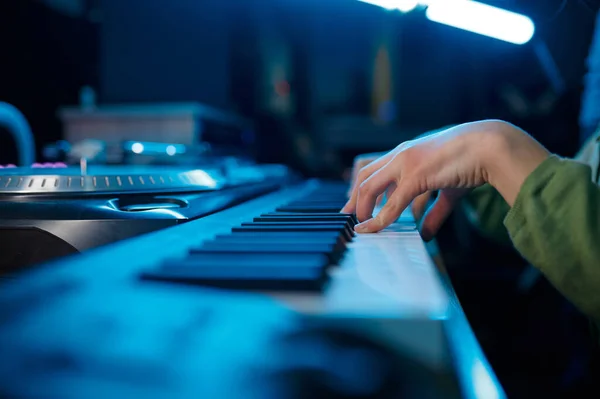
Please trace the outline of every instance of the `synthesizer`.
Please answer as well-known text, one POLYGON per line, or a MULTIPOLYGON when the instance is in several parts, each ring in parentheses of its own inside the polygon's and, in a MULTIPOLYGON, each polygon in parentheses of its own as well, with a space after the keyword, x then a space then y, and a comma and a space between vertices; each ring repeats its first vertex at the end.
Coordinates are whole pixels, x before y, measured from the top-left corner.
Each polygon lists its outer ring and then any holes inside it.
POLYGON ((230 167, 225 166, 193 169, 180 167, 124 166, 91 166, 84 169, 68 167, 0 168, 0 275, 4 273, 125 239, 197 219, 278 189, 292 177, 286 168, 279 165, 250 165, 230 167))
POLYGON ((431 259, 409 212, 405 212, 391 227, 375 235, 354 234, 355 216, 340 213, 346 187, 341 183, 310 181, 292 182, 209 215, 50 262, 16 274, 2 283, 0 294, 0 397, 101 398, 107 397, 166 398, 408 397, 413 398, 504 398, 504 394, 470 328, 450 284, 431 259))

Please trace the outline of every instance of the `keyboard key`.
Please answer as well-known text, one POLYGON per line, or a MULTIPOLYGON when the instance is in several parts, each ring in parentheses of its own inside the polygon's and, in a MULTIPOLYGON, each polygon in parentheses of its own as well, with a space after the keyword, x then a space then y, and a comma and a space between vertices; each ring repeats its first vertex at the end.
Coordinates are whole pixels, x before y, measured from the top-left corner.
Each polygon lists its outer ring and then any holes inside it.
POLYGON ((342 221, 348 223, 352 228, 355 225, 354 220, 350 217, 345 215, 331 216, 311 216, 295 215, 291 216, 281 215, 269 215, 265 216, 257 217, 252 220, 255 222, 271 222, 275 221, 280 222, 300 222, 304 221, 309 222, 335 222, 342 221))
POLYGON ((285 212, 308 213, 333 213, 338 212, 342 209, 343 205, 341 206, 328 206, 330 207, 324 206, 313 205, 297 206, 284 206, 276 208, 276 211, 281 212, 285 212))
MULTIPOLYGON (((258 240, 266 239, 279 240, 286 239, 305 240, 334 240, 339 243, 345 243, 346 241, 339 231, 309 232, 293 232, 295 231, 278 232, 275 234, 271 231, 237 231, 226 235, 226 236, 246 239, 251 238, 258 240)), ((216 238, 222 237, 221 235, 216 238)))
POLYGON ((242 223, 242 226, 280 226, 301 227, 308 226, 306 227, 315 226, 337 226, 341 230, 346 232, 352 236, 354 236, 354 230, 347 223, 343 221, 325 222, 311 222, 307 221, 291 222, 286 222, 271 221, 267 222, 246 222, 242 223))
POLYGON ((236 233, 239 232, 250 232, 273 233, 286 233, 290 232, 307 233, 320 233, 324 232, 337 233, 347 241, 352 241, 352 235, 338 226, 332 225, 330 226, 241 226, 232 228, 232 232, 236 233))
POLYGON ((275 245, 269 242, 251 243, 238 243, 232 246, 231 242, 217 242, 214 241, 205 243, 199 247, 190 249, 190 254, 285 254, 320 254, 326 256, 332 264, 339 261, 343 252, 338 250, 335 243, 316 243, 304 244, 292 243, 284 244, 280 243, 275 245))
POLYGON ((348 245, 354 235, 353 227, 358 223, 355 215, 339 213, 347 201, 346 194, 347 186, 343 184, 321 183, 316 189, 304 196, 286 203, 273 205, 273 211, 258 215, 249 215, 249 221, 232 228, 230 234, 220 234, 189 249, 188 254, 184 259, 166 261, 156 269, 142 274, 145 279, 236 289, 322 291, 327 282, 329 266, 339 263, 345 253, 348 245))
POLYGON ((326 268, 329 264, 329 260, 326 256, 318 254, 277 254, 273 255, 257 254, 230 254, 226 255, 216 254, 201 254, 190 256, 182 260, 174 260, 164 264, 160 269, 143 273, 142 278, 146 279, 205 285, 222 288, 239 289, 322 291, 327 279, 326 268))
POLYGON ((251 232, 249 233, 234 233, 229 235, 219 236, 212 240, 206 243, 215 243, 234 246, 248 244, 255 244, 260 245, 267 244, 272 246, 292 244, 299 245, 332 245, 336 251, 343 252, 346 248, 345 241, 337 233, 333 237, 330 232, 325 235, 318 233, 316 235, 294 234, 284 233, 275 235, 271 233, 264 234, 251 232))
POLYGON ((358 220, 354 214, 348 214, 336 212, 330 213, 308 213, 286 212, 272 212, 270 213, 262 214, 261 217, 266 216, 296 216, 300 217, 302 216, 315 217, 326 216, 324 217, 331 216, 338 216, 342 215, 351 218, 355 224, 358 224, 358 220))

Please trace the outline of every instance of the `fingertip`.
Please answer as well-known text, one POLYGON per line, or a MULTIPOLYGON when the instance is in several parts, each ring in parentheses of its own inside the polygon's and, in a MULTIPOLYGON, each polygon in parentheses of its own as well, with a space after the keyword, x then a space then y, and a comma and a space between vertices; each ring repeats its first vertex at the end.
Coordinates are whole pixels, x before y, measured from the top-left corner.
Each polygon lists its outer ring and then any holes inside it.
POLYGON ((356 233, 371 233, 373 230, 373 220, 372 218, 356 225, 354 228, 356 233))
POLYGON ((387 227, 385 223, 377 215, 376 217, 372 217, 365 221, 355 226, 355 231, 358 233, 375 233, 380 231, 387 227))
POLYGON ((344 207, 340 210, 340 214, 341 213, 353 214, 354 212, 353 208, 350 202, 349 202, 344 205, 344 207))
POLYGON ((434 206, 424 213, 419 225, 419 229, 422 239, 426 242, 433 240, 437 234, 443 223, 444 217, 440 218, 439 207, 434 206))
POLYGON ((431 241, 434 235, 432 232, 430 227, 426 224, 424 220, 421 220, 421 222, 418 226, 418 230, 420 234, 423 241, 427 242, 431 241))
POLYGON ((421 237, 423 241, 427 243, 431 241, 434 237, 434 235, 426 231, 421 230, 421 237))

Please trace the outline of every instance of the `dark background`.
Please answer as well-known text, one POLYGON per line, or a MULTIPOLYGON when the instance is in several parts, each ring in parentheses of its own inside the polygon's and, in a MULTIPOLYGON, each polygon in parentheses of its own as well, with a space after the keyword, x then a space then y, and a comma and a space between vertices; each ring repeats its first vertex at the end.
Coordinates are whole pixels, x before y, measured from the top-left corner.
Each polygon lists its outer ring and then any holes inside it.
MULTIPOLYGON (((299 135, 317 143, 327 131, 319 128, 323 120, 347 115, 367 117, 372 114, 371 83, 377 40, 383 38, 390 40, 396 120, 392 123, 400 140, 422 131, 450 124, 485 118, 505 118, 523 127, 556 152, 571 156, 578 144, 577 116, 584 72, 584 62, 593 30, 594 14, 576 1, 569 1, 561 14, 551 19, 562 1, 492 1, 488 2, 528 14, 536 21, 537 37, 545 42, 556 61, 567 86, 550 113, 522 115, 515 114, 500 97, 501 90, 510 84, 532 101, 551 88, 531 44, 517 46, 432 23, 419 10, 407 14, 393 13, 353 0, 171 0, 8 0, 0 2, 0 47, 3 53, 0 68, 0 99, 18 107, 26 115, 35 134, 38 147, 61 138, 61 127, 55 112, 60 106, 78 104, 79 89, 86 84, 96 89, 100 103, 196 101, 239 112, 258 121, 268 142, 281 141, 291 153, 295 151, 294 140, 299 135), (270 65, 277 64, 282 50, 287 54, 285 75, 293 105, 288 113, 275 113, 267 105, 273 89, 267 84, 270 65)), ((7 163, 16 160, 11 141, 3 134, 0 140, 0 162, 7 163)), ((346 150, 342 159, 346 165, 354 153, 377 149, 361 145, 346 150)))

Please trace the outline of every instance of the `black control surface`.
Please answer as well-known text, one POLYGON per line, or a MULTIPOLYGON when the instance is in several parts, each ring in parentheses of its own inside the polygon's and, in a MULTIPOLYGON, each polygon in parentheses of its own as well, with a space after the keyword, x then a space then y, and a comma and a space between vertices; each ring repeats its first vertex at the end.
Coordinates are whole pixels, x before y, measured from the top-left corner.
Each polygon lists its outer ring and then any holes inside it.
POLYGON ((152 168, 135 167, 135 173, 127 173, 126 167, 112 168, 108 167, 98 168, 98 174, 74 177, 72 169, 37 169, 21 168, 2 170, 0 174, 0 270, 0 276, 12 273, 16 270, 132 237, 173 226, 203 217, 277 190, 292 182, 294 178, 281 166, 271 165, 240 168, 226 175, 214 170, 183 170, 166 168, 162 171, 152 168))

